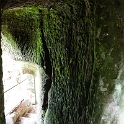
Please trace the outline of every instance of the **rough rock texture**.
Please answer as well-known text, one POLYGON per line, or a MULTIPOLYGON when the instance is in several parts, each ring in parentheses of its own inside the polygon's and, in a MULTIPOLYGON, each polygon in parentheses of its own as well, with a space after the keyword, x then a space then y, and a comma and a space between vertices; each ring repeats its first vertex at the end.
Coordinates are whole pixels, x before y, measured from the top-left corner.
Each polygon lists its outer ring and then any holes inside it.
MULTIPOLYGON (((97 96, 98 102, 97 111, 95 115, 99 117, 100 117, 100 119, 96 118, 96 123, 100 123, 102 124, 106 123, 121 124, 124 122, 123 118, 121 118, 123 115, 121 109, 123 109, 123 105, 124 103, 122 99, 123 99, 123 76, 124 70, 123 71, 124 60, 123 62, 124 53, 123 49, 124 45, 124 33, 123 31, 124 25, 123 21, 124 17, 124 7, 123 9, 124 4, 123 0, 118 0, 114 1, 112 0, 108 1, 106 0, 103 2, 97 1, 97 5, 96 14, 97 15, 96 22, 96 58, 95 75, 95 79, 99 78, 98 82, 98 86, 97 84, 98 90, 97 96)), ((95 80, 94 85, 96 82, 95 80)))
POLYGON ((65 4, 56 5, 52 7, 48 10, 43 12, 44 18, 43 16, 44 26, 44 37, 50 52, 53 72, 52 77, 52 84, 51 93, 49 101, 49 107, 47 111, 45 120, 45 124, 67 124, 65 123, 72 124, 77 124, 81 123, 83 124, 90 123, 92 120, 91 116, 93 113, 94 107, 92 106, 95 101, 90 89, 93 85, 94 61, 94 38, 93 25, 94 21, 91 13, 89 4, 85 1, 80 1, 72 5, 71 3, 65 4))
POLYGON ((122 119, 123 113, 121 110, 123 107, 124 102, 123 101, 123 72, 124 74, 123 65, 123 58, 124 54, 123 47, 124 43, 123 32, 123 26, 124 28, 123 20, 124 16, 123 12, 124 8, 123 9, 124 1, 106 1, 101 2, 97 1, 94 8, 92 8, 94 4, 92 4, 87 1, 74 4, 62 4, 51 7, 47 12, 45 11, 43 15, 47 15, 43 18, 44 20, 44 33, 46 42, 48 47, 50 51, 53 72, 52 77, 53 82, 49 102, 49 107, 47 111, 45 120, 45 124, 80 124, 78 123, 87 124, 98 124, 111 123, 115 124, 117 123, 122 124, 124 120, 122 119), (96 11, 91 11, 96 9, 96 11))
MULTIPOLYGON (((123 100, 119 98, 123 98, 123 77, 124 73, 123 64, 123 58, 124 54, 123 49, 124 44, 123 39, 124 32, 123 30, 124 26, 123 22, 124 14, 124 7, 123 9, 124 4, 123 0, 107 0, 101 1, 97 0, 92 2, 87 0, 77 0, 79 1, 67 2, 61 2, 53 5, 47 8, 40 9, 40 14, 37 10, 38 20, 36 20, 41 22, 32 24, 38 24, 35 29, 40 28, 40 35, 37 36, 43 44, 45 41, 49 54, 47 59, 50 59, 52 70, 51 76, 52 82, 52 86, 49 100, 48 105, 48 109, 46 113, 45 120, 45 124, 102 124, 106 123, 121 124, 122 118, 121 108, 123 108, 123 100), (39 37, 41 35, 41 40, 39 37), (107 109, 110 107, 112 109, 107 109)), ((36 60, 43 59, 43 63, 40 63, 43 68, 50 67, 45 65, 45 49, 43 48, 40 55, 38 56, 36 60)), ((17 39, 20 36, 26 39, 26 36, 20 35, 19 36, 20 32, 16 34, 17 39)), ((31 35, 28 34, 30 41, 33 41, 31 35)), ((16 17, 18 16, 18 13, 15 13, 16 17)), ((23 46, 22 42, 18 43, 23 46)), ((20 27, 25 29, 23 25, 20 27)), ((33 46, 32 49, 37 47, 35 47, 31 44, 33 46)), ((39 62, 38 60, 33 62, 39 62)), ((17 33, 13 34, 13 36, 17 33)))
POLYGON ((25 0, 27 1, 23 0, 7 0, 6 4, 4 8, 5 9, 10 9, 18 7, 32 5, 36 5, 49 6, 54 2, 56 1, 54 0, 50 1, 52 0, 25 0))

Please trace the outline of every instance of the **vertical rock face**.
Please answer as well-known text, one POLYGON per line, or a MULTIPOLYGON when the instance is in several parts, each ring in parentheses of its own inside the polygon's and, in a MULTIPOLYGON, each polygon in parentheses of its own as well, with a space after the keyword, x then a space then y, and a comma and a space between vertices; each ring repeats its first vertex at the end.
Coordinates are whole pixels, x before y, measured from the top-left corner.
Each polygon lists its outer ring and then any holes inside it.
POLYGON ((96 66, 95 68, 97 76, 94 78, 99 78, 99 86, 98 93, 99 105, 102 110, 100 122, 98 122, 102 124, 106 123, 121 124, 124 122, 122 117, 123 115, 123 103, 124 105, 123 96, 123 82, 124 74, 123 76, 124 70, 123 71, 124 59, 124 49, 123 51, 124 43, 124 35, 123 30, 124 26, 123 22, 124 16, 123 10, 124 11, 123 5, 124 7, 124 2, 121 0, 112 1, 112 0, 109 1, 105 0, 106 1, 102 2, 97 1, 97 5, 96 14, 97 15, 96 22, 96 66))
POLYGON ((91 14, 89 2, 80 1, 75 4, 62 4, 53 6, 47 11, 43 11, 44 19, 43 17, 44 23, 44 33, 46 42, 50 52, 52 65, 52 84, 48 110, 47 111, 45 120, 45 124, 79 124, 83 123, 87 124, 92 122, 92 114, 95 96, 94 98, 92 92, 96 92, 91 89, 93 81, 94 63, 94 44, 93 19, 91 14))
POLYGON ((122 118, 123 114, 122 107, 123 109, 123 72, 124 74, 123 65, 123 58, 124 54, 123 49, 124 42, 123 41, 123 20, 124 16, 123 9, 124 2, 120 0, 121 1, 106 1, 102 2, 96 1, 94 10, 96 15, 92 17, 94 14, 91 8, 93 4, 87 1, 79 3, 74 4, 63 4, 52 6, 49 10, 44 12, 44 29, 45 39, 51 55, 52 69, 52 80, 53 78, 52 84, 51 93, 49 101, 49 106, 47 111, 45 120, 45 124, 77 124, 81 123, 86 124, 92 124, 117 123, 122 124, 123 120, 122 118), (94 28, 96 32, 94 36, 94 34, 94 28))
MULTIPOLYGON (((124 70, 123 66, 124 61, 123 59, 124 53, 123 49, 124 45, 124 37, 123 39, 124 32, 123 30, 124 26, 123 21, 124 17, 123 8, 124 4, 123 0, 105 0, 102 2, 98 0, 94 3, 87 0, 84 1, 80 0, 77 2, 69 3, 63 3, 65 2, 55 4, 46 9, 42 9, 41 13, 37 10, 38 21, 42 21, 42 30, 39 30, 39 22, 31 24, 38 25, 36 28, 38 31, 38 39, 37 46, 45 44, 47 48, 45 52, 45 48, 41 49, 40 47, 35 47, 33 40, 35 39, 35 32, 32 38, 30 34, 28 39, 33 39, 31 43, 32 43, 32 51, 36 48, 38 52, 35 52, 37 56, 36 60, 40 60, 41 54, 44 55, 44 59, 50 61, 50 68, 48 63, 45 63, 41 66, 44 66, 45 64, 48 74, 50 69, 50 76, 52 79, 52 83, 50 95, 48 104, 48 108, 45 119, 45 124, 106 124, 104 123, 122 124, 123 120, 122 118, 123 114, 122 108, 124 103, 123 100, 123 88, 124 70), (42 18, 38 18, 40 14, 42 14, 42 18), (45 54, 46 51, 49 54, 45 54)), ((17 36, 25 37, 25 35, 17 35, 17 36)), ((14 14, 18 17, 18 12, 14 14)), ((22 23, 22 28, 26 29, 25 28, 22 23)), ((30 30, 32 32, 31 27, 30 30)))

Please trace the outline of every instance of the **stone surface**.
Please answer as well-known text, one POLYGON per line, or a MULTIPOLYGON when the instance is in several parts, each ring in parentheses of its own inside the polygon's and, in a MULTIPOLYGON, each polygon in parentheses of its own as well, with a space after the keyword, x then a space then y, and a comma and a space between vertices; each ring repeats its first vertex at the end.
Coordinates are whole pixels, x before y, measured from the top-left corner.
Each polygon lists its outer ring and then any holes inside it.
MULTIPOLYGON (((123 38, 124 30, 123 32, 124 27, 123 20, 124 16, 123 12, 124 8, 123 7, 124 3, 123 0, 117 1, 108 0, 100 1, 96 0, 95 5, 87 0, 83 1, 80 0, 70 4, 66 3, 57 4, 53 6, 47 11, 47 9, 43 10, 40 14, 44 16, 42 21, 44 23, 41 28, 43 35, 42 40, 46 41, 47 46, 50 52, 51 59, 53 72, 52 77, 52 88, 51 92, 48 106, 48 110, 46 114, 46 124, 81 124, 97 124, 114 123, 123 124, 123 114, 124 112, 120 110, 123 109, 124 85, 124 69, 123 65, 124 61, 124 50, 123 52, 124 44, 124 36, 123 38), (93 13, 94 8, 92 8, 92 5, 95 6, 95 12, 93 13)), ((20 36, 25 39, 25 34, 20 36)), ((13 21, 13 26, 17 27, 13 21)), ((17 18, 18 14, 14 17, 18 20, 17 18)), ((18 34, 22 31, 18 30, 18 34)), ((17 33, 13 33, 14 36, 17 33)), ((16 23, 19 24, 20 22, 16 23)))

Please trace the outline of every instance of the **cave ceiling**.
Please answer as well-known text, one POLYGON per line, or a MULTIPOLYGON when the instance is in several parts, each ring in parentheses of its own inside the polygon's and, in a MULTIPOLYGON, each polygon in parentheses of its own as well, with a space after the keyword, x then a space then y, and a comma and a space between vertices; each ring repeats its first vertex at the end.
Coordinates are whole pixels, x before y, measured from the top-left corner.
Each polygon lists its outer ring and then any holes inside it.
POLYGON ((48 7, 55 3, 57 3, 61 1, 62 0, 1 0, 1 5, 4 6, 4 9, 10 9, 23 6, 32 5, 39 5, 48 7))

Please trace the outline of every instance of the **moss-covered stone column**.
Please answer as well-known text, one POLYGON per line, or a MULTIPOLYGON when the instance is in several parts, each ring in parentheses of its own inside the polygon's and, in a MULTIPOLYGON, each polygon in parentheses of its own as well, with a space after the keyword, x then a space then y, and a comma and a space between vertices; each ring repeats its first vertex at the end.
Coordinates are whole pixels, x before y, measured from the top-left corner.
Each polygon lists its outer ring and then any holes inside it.
POLYGON ((124 24, 123 22, 124 18, 123 8, 124 2, 121 0, 112 1, 114 0, 96 1, 95 5, 94 3, 90 3, 86 0, 84 1, 79 1, 75 3, 68 3, 64 4, 62 3, 51 6, 48 10, 44 10, 43 15, 44 13, 44 28, 45 40, 47 44, 50 54, 52 65, 52 85, 48 108, 45 119, 45 124, 94 124, 117 123, 121 124, 121 115, 122 117, 121 110, 116 111, 116 107, 123 108, 123 76, 124 72, 123 67, 123 59, 124 53, 123 49, 124 43, 124 37, 123 39, 124 31, 123 32, 124 24), (114 114, 115 110, 117 114, 114 114))
POLYGON ((91 118, 94 107, 92 106, 94 102, 93 99, 94 99, 93 95, 90 90, 92 86, 93 77, 92 77, 94 70, 94 40, 93 23, 94 23, 90 9, 90 5, 88 1, 79 1, 75 3, 61 4, 51 6, 48 10, 43 10, 44 19, 43 17, 44 25, 44 29, 45 40, 50 53, 50 55, 52 66, 52 83, 51 92, 50 96, 48 109, 46 113, 45 124, 91 124, 92 118, 91 118))

